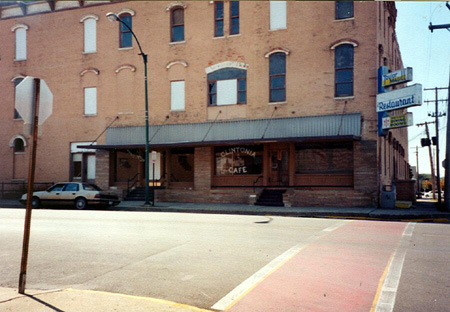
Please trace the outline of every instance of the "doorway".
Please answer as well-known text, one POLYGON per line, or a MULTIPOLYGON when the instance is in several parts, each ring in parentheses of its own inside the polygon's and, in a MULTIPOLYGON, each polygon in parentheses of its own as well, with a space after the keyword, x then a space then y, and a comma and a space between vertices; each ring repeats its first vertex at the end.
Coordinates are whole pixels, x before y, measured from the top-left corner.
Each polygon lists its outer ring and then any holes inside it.
POLYGON ((287 148, 278 148, 276 149, 270 149, 269 152, 270 162, 269 160, 270 165, 269 176, 269 186, 289 186, 289 152, 287 148))

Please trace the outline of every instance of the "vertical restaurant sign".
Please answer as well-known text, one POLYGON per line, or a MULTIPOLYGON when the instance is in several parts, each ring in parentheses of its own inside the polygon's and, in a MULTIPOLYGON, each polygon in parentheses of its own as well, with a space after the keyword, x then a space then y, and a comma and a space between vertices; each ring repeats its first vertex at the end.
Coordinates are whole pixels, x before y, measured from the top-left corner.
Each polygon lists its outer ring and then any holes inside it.
POLYGON ((413 115, 410 111, 409 113, 405 114, 390 116, 386 117, 382 119, 382 128, 385 129, 398 128, 412 126, 413 124, 413 115))
POLYGON ((388 73, 382 75, 382 85, 383 87, 387 87, 398 84, 412 81, 413 79, 412 74, 413 72, 411 67, 408 67, 403 69, 396 71, 388 73))
POLYGON ((412 106, 418 106, 422 105, 422 84, 414 84, 414 85, 384 93, 381 93, 376 96, 377 105, 375 111, 380 112, 401 109, 406 108, 412 106))

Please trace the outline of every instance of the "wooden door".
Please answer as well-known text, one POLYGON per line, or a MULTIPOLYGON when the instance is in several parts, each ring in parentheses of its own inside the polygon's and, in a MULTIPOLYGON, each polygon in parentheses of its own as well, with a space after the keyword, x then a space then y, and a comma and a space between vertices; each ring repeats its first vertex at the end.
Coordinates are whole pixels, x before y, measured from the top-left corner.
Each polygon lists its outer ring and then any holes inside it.
POLYGON ((272 148, 269 152, 270 161, 269 184, 271 186, 285 186, 289 185, 289 154, 288 149, 280 149, 272 150, 272 148))

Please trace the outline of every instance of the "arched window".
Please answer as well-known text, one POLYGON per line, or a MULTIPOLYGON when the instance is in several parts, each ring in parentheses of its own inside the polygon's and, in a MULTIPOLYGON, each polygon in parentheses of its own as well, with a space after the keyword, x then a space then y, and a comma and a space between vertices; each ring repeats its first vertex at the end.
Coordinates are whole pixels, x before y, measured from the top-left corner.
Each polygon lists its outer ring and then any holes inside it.
POLYGON ((286 54, 282 52, 278 52, 270 55, 269 58, 269 77, 270 93, 269 102, 281 102, 286 101, 286 54))
POLYGON ((340 97, 353 96, 353 80, 354 72, 353 74, 354 64, 354 46, 351 44, 343 44, 335 47, 335 97, 340 97))
POLYGON ((176 42, 183 41, 185 40, 184 31, 184 9, 179 7, 177 7, 171 10, 171 42, 176 42))
POLYGON ((132 47, 132 34, 130 29, 132 29, 132 15, 128 13, 124 13, 119 16, 119 18, 124 22, 119 24, 120 46, 120 48, 132 47), (126 27, 123 23, 126 23, 129 27, 126 27))
POLYGON ((25 149, 24 150, 25 145, 23 139, 19 138, 16 138, 14 141, 14 153, 23 153, 25 149))
POLYGON ((27 59, 27 33, 26 33, 29 28, 27 25, 19 23, 12 27, 12 32, 15 32, 15 61, 22 61, 27 59))
MULTIPOLYGON (((19 113, 16 109, 15 107, 14 110, 14 114, 13 118, 16 119, 22 119, 21 115, 19 113)), ((16 86, 25 78, 16 78, 14 81, 14 88, 18 87, 16 86)), ((14 102, 15 104, 15 99, 14 102)))
POLYGON ((96 52, 96 31, 97 27, 96 26, 98 18, 98 16, 90 14, 85 16, 79 21, 84 24, 84 53, 92 53, 96 52))
POLYGON ((246 94, 246 76, 247 72, 245 69, 233 68, 223 68, 210 73, 207 75, 208 91, 208 105, 222 105, 245 104, 247 99, 246 94))

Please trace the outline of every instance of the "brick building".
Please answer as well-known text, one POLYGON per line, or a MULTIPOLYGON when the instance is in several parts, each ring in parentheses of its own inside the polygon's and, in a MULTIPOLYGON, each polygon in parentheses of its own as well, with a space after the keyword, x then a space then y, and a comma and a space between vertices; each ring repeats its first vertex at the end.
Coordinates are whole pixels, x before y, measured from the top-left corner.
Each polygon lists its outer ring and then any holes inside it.
POLYGON ((385 137, 378 137, 375 101, 377 90, 377 68, 384 64, 394 71, 403 67, 395 32, 396 11, 394 2, 383 2, 199 1, 113 1, 38 1, 31 3, 4 3, 0 8, 0 100, 2 111, 0 118, 0 180, 6 182, 27 179, 29 139, 23 132, 23 122, 15 107, 15 86, 26 76, 40 77, 46 81, 54 96, 53 113, 42 127, 37 158, 36 181, 80 180, 95 183, 106 189, 126 190, 131 184, 144 185, 145 108, 144 65, 132 33, 119 22, 110 22, 105 15, 112 11, 132 28, 148 58, 149 120, 150 124, 149 143, 152 151, 156 151, 155 168, 150 168, 150 177, 159 187, 156 191, 157 200, 197 202, 249 202, 249 196, 267 189, 284 189, 284 204, 300 206, 376 206, 382 185, 409 178, 407 128, 393 130, 385 137))

